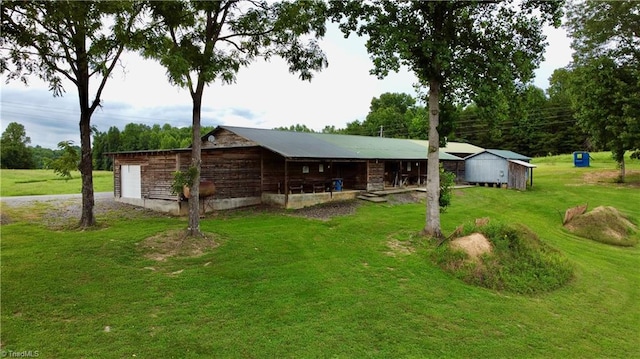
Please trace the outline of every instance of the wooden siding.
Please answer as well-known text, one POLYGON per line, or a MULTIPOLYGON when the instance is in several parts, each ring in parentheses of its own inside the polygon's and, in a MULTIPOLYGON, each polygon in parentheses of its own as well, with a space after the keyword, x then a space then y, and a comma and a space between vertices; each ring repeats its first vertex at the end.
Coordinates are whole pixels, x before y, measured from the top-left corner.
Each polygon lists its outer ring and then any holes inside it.
POLYGON ((223 129, 217 133, 215 137, 214 142, 210 142, 209 139, 205 139, 202 144, 202 149, 215 148, 222 148, 245 147, 250 147, 259 146, 256 143, 227 130, 223 129))
POLYGON ((455 174, 456 176, 455 180, 456 182, 460 182, 465 180, 465 162, 463 161, 442 161, 444 170, 455 174))
POLYGON ((510 161, 508 165, 509 169, 509 173, 508 186, 510 188, 515 188, 521 190, 526 190, 528 177, 529 173, 529 169, 526 167, 510 161))
MULTIPOLYGON (((231 149, 209 150, 202 152, 201 180, 205 180, 212 181, 216 187, 216 191, 212 198, 214 199, 235 198, 252 197, 261 196, 261 148, 245 148, 243 149, 231 149)), ((188 167, 189 161, 183 161, 187 162, 181 166, 185 169, 188 167)))
POLYGON ((288 186, 289 192, 296 193, 307 193, 331 191, 331 182, 335 175, 333 175, 335 167, 331 162, 315 161, 289 161, 287 164, 288 186))
POLYGON ((264 149, 262 151, 262 182, 261 187, 264 192, 273 193, 285 193, 284 183, 285 177, 285 159, 280 155, 268 150, 264 149))
POLYGON ((171 194, 170 186, 173 180, 173 174, 177 169, 177 154, 168 152, 152 153, 154 154, 144 153, 120 154, 115 156, 114 165, 114 194, 117 198, 122 196, 121 180, 121 175, 120 171, 122 165, 141 165, 141 192, 142 198, 159 199, 177 199, 176 195, 171 194))
POLYGON ((385 166, 384 162, 368 161, 367 182, 367 191, 379 191, 384 190, 384 170, 385 166))

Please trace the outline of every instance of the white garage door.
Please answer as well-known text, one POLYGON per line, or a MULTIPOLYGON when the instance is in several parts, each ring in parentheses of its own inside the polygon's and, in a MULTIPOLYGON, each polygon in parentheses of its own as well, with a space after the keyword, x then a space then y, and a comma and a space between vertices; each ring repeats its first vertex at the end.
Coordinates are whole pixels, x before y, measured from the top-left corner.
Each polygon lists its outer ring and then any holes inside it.
POLYGON ((123 198, 141 198, 141 169, 140 165, 121 165, 121 194, 123 198))

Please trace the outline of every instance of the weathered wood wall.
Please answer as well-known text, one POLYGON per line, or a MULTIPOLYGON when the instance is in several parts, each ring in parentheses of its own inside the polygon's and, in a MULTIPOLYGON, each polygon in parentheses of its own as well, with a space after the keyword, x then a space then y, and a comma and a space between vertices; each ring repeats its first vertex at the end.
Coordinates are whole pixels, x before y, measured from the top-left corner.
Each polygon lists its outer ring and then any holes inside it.
POLYGON ((173 173, 178 169, 177 164, 178 154, 170 152, 159 152, 157 153, 137 153, 119 154, 115 156, 114 163, 114 195, 119 198, 122 194, 121 181, 121 175, 120 171, 122 165, 140 165, 141 169, 141 193, 143 198, 160 199, 177 199, 177 195, 172 194, 170 187, 173 180, 173 173))
POLYGON ((258 144, 250 140, 240 136, 236 134, 225 129, 222 129, 216 133, 213 143, 207 137, 203 142, 202 147, 203 149, 212 148, 221 148, 244 147, 248 147, 258 146, 258 144))
POLYGON ((384 183, 385 165, 383 161, 368 161, 367 182, 367 191, 379 191, 384 190, 384 183))
POLYGON ((522 190, 526 190, 527 185, 527 181, 528 175, 527 177, 528 168, 524 166, 511 162, 508 163, 509 172, 508 187, 517 189, 522 190))
POLYGON ((289 161, 287 164, 287 169, 289 189, 296 193, 304 192, 305 193, 320 192, 330 190, 331 182, 333 175, 333 166, 330 162, 310 161, 296 162, 298 161, 289 161))
MULTIPOLYGON (((217 199, 250 197, 261 196, 261 149, 257 147, 252 148, 230 148, 208 149, 202 151, 202 160, 200 177, 201 181, 212 181, 216 188, 216 193, 210 198, 217 199)), ((180 170, 187 170, 190 164, 190 153, 181 153, 180 170)))
POLYGON ((455 182, 461 182, 465 180, 465 165, 464 161, 442 161, 444 170, 455 174, 456 176, 455 182))

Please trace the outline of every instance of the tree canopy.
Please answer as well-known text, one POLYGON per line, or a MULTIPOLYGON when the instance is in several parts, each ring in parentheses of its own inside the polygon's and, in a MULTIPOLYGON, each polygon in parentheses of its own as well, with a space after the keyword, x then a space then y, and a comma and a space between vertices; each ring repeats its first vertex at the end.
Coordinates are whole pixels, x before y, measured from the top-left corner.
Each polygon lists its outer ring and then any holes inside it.
POLYGON ((620 166, 620 180, 624 181, 625 172, 624 157, 626 151, 635 151, 634 156, 640 156, 640 2, 627 0, 627 1, 589 1, 573 3, 569 6, 567 28, 572 39, 573 61, 567 75, 570 80, 569 90, 578 120, 586 128, 596 144, 612 151, 613 156, 620 166))
POLYGON ((35 168, 35 164, 32 151, 27 145, 32 141, 26 134, 24 126, 15 122, 10 122, 2 134, 0 142, 0 160, 1 168, 12 169, 28 169, 35 168))
POLYGON ((86 227, 95 225, 91 143, 91 116, 100 105, 102 92, 124 49, 126 43, 132 39, 137 18, 142 8, 140 2, 120 1, 4 1, 2 7, 0 36, 3 51, 0 60, 0 70, 8 75, 8 80, 19 80, 27 84, 29 76, 36 76, 48 83, 54 96, 61 96, 64 92, 64 82, 68 81, 76 88, 80 109, 79 127, 81 142, 81 158, 79 167, 82 178, 82 210, 80 225, 86 227))
POLYGON ((331 14, 346 36, 353 32, 368 36, 366 47, 374 64, 371 73, 381 78, 404 65, 416 75, 421 85, 428 88, 429 129, 428 136, 430 143, 428 151, 427 188, 427 216, 424 234, 442 237, 438 204, 439 192, 438 146, 440 142, 439 127, 440 103, 465 98, 472 99, 481 87, 490 87, 496 89, 513 86, 518 82, 528 82, 541 59, 545 44, 542 29, 545 24, 559 25, 561 14, 561 1, 541 2, 537 1, 471 2, 443 1, 434 2, 410 1, 362 1, 331 1, 331 14))
MULTIPOLYGON (((301 79, 310 80, 314 72, 327 66, 327 60, 315 40, 325 34, 325 3, 321 1, 280 1, 276 2, 224 0, 220 1, 191 1, 149 2, 151 16, 156 26, 137 47, 146 57, 158 60, 166 69, 169 80, 176 85, 188 89, 193 102, 192 117, 192 144, 191 167, 196 169, 198 179, 201 167, 201 136, 200 121, 203 91, 205 86, 213 82, 233 83, 240 68, 246 66, 258 57, 267 59, 278 55, 288 63, 290 72, 299 74, 301 79)), ((199 181, 195 181, 190 190, 188 231, 190 235, 200 235, 199 222, 199 181)))

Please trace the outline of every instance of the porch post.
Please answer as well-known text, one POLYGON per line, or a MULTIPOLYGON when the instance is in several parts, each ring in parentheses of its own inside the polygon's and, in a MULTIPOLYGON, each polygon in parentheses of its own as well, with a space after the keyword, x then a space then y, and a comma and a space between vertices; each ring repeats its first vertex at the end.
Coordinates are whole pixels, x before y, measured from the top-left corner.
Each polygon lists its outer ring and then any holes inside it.
POLYGON ((289 192, 289 186, 288 181, 289 183, 288 172, 288 159, 285 158, 285 175, 284 182, 285 202, 285 210, 288 206, 289 192))

